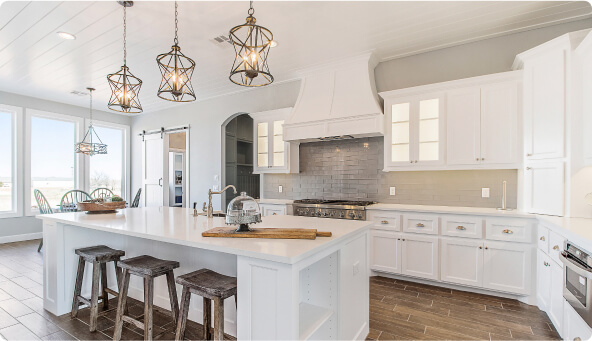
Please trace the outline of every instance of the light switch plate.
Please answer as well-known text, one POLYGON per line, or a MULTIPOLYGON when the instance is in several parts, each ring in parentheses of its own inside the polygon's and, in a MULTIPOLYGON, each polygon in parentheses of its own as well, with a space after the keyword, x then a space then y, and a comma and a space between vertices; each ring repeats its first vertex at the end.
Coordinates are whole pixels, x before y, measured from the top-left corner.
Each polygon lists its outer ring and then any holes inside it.
POLYGON ((278 187, 278 192, 281 193, 283 192, 283 187, 284 186, 280 185, 278 187))
POLYGON ((359 272, 359 261, 353 264, 353 274, 354 276, 358 274, 359 272))
POLYGON ((482 188, 482 198, 489 198, 490 196, 490 188, 482 188))
POLYGON ((219 175, 217 174, 215 175, 214 176, 214 181, 219 181, 219 175))
POLYGON ((396 194, 396 187, 390 187, 390 194, 391 196, 395 196, 396 194))

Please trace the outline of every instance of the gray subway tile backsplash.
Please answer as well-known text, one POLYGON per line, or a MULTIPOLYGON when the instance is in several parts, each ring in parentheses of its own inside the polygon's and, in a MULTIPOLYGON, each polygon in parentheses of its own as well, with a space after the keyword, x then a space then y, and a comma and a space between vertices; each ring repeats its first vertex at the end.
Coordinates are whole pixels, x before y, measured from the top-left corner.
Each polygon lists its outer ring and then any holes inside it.
POLYGON ((507 207, 515 208, 517 204, 517 170, 471 170, 437 171, 413 171, 383 172, 383 137, 374 137, 341 141, 319 142, 300 144, 300 174, 264 174, 261 181, 263 198, 272 199, 303 199, 308 198, 362 200, 369 200, 386 203, 457 206, 484 207, 499 207, 501 199, 502 181, 507 181, 507 207), (480 190, 484 187, 490 188, 490 198, 482 198, 480 190), (396 196, 389 196, 390 186, 396 187, 396 196), (283 185, 283 193, 278 192, 278 185, 283 185))

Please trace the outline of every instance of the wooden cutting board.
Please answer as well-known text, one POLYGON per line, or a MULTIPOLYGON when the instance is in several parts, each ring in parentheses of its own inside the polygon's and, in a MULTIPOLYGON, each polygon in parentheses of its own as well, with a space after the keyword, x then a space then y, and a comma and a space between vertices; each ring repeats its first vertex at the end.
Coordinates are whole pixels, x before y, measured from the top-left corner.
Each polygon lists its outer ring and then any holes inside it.
POLYGON ((316 239, 317 236, 322 237, 331 237, 331 232, 320 232, 315 229, 299 229, 277 228, 251 228, 251 231, 247 232, 236 232, 236 227, 217 227, 201 233, 203 237, 214 237, 237 238, 256 238, 279 239, 316 239))

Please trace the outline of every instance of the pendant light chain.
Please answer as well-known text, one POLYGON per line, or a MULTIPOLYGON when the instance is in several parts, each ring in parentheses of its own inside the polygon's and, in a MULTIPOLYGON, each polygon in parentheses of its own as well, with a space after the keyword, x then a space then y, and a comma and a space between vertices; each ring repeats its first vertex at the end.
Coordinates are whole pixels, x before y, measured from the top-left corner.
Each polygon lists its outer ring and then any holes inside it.
POLYGON ((254 14, 253 1, 250 1, 250 7, 248 11, 248 13, 251 17, 254 14))
POLYGON ((90 90, 89 88, 90 96, 90 124, 89 124, 91 128, 93 125, 93 121, 92 116, 93 112, 92 107, 93 102, 92 100, 93 90, 90 90))
POLYGON ((177 45, 178 45, 178 5, 176 0, 175 3, 175 33, 174 44, 177 45))
POLYGON ((126 22, 126 8, 127 8, 124 4, 123 8, 124 12, 123 19, 123 26, 124 30, 123 35, 123 41, 124 59, 124 65, 126 65, 127 52, 126 45, 126 33, 127 29, 126 22))

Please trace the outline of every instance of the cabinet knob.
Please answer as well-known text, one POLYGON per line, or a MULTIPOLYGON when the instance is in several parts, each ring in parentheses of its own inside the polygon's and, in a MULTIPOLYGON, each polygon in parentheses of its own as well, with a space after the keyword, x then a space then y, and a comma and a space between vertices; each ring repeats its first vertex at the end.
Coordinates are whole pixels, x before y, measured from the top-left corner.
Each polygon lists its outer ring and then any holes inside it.
POLYGON ((528 157, 532 156, 532 153, 527 153, 526 156, 528 157))
POLYGON ((411 160, 410 159, 410 163, 413 163, 415 161, 411 160))
POLYGON ((405 239, 402 239, 400 240, 405 241, 405 239))
POLYGON ((556 246, 553 246, 553 250, 557 251, 561 250, 560 249, 558 245, 554 245, 556 246))
POLYGON ((277 215, 277 213, 273 213, 273 215, 277 215))
POLYGON ((504 234, 513 234, 513 231, 508 229, 506 229, 502 231, 504 234))
POLYGON ((424 227, 424 224, 420 223, 418 223, 417 222, 416 227, 424 227))
POLYGON ((550 265, 550 263, 549 263, 545 261, 544 260, 544 265, 547 267, 551 266, 550 265))
POLYGON ((543 236, 541 236, 540 239, 541 241, 545 241, 545 237, 543 236))
POLYGON ((526 167, 526 170, 531 170, 533 168, 530 167, 526 167))
POLYGON ((483 249, 483 247, 481 246, 479 246, 479 249, 483 249))
POLYGON ((456 229, 459 230, 465 230, 467 229, 463 226, 457 226, 456 229))
POLYGON ((486 158, 481 158, 482 161, 486 160, 484 159, 486 158))
POLYGON ((387 220, 383 220, 382 219, 381 224, 388 224, 388 221, 387 220))
POLYGON ((488 248, 489 247, 485 246, 485 249, 488 250, 488 248))
POLYGON ((476 158, 476 161, 479 161, 479 158, 476 158))

